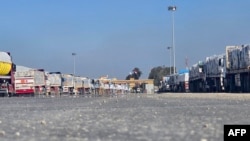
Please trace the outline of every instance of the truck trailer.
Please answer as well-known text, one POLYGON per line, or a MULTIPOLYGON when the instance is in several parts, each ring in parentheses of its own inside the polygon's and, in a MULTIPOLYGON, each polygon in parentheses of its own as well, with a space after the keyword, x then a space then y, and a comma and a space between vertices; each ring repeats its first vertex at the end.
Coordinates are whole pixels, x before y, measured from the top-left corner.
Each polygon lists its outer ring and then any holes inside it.
POLYGON ((226 66, 227 74, 226 72, 227 87, 227 91, 230 92, 250 92, 250 45, 242 45, 240 46, 227 46, 226 49, 226 66))
POLYGON ((66 94, 74 94, 74 78, 73 74, 62 74, 63 82, 62 83, 63 89, 63 93, 66 94))
POLYGON ((185 70, 187 69, 183 70, 180 70, 178 73, 177 82, 176 80, 177 91, 180 92, 189 92, 189 70, 185 70))
POLYGON ((91 94, 93 89, 93 84, 90 82, 93 81, 89 78, 85 77, 83 78, 82 79, 82 80, 84 84, 84 94, 91 94))
POLYGON ((84 94, 84 90, 85 92, 84 87, 84 80, 85 78, 84 77, 76 76, 74 79, 74 84, 75 82, 74 86, 75 84, 75 94, 84 94))
POLYGON ((9 52, 0 52, 0 96, 10 96, 14 95, 15 91, 14 82, 14 74, 16 67, 16 65, 12 62, 12 58, 9 52))
POLYGON ((72 74, 62 74, 63 82, 62 81, 63 93, 66 94, 79 94, 84 93, 84 77, 75 76, 72 74))
POLYGON ((178 78, 178 73, 174 74, 169 75, 169 81, 168 82, 170 89, 171 92, 177 92, 178 90, 178 86, 177 82, 178 78))
POLYGON ((168 75, 169 76, 164 76, 162 79, 162 81, 160 81, 160 86, 158 88, 158 93, 166 92, 170 92, 170 85, 169 84, 170 76, 168 75))
POLYGON ((196 64, 195 64, 190 68, 189 73, 189 88, 191 92, 206 92, 207 85, 206 82, 206 76, 204 70, 204 62, 200 61, 196 64))
POLYGON ((226 58, 225 54, 220 54, 222 55, 216 55, 208 57, 207 57, 205 62, 204 63, 204 70, 206 79, 206 92, 223 92, 225 91, 226 83, 226 58))
POLYGON ((46 73, 46 93, 49 95, 61 95, 62 91, 63 83, 62 85, 63 78, 61 72, 50 72, 46 73))
POLYGON ((45 75, 45 73, 43 69, 35 69, 19 66, 17 66, 17 69, 15 73, 15 94, 18 95, 28 94, 32 95, 41 94, 45 94, 46 92, 45 75))

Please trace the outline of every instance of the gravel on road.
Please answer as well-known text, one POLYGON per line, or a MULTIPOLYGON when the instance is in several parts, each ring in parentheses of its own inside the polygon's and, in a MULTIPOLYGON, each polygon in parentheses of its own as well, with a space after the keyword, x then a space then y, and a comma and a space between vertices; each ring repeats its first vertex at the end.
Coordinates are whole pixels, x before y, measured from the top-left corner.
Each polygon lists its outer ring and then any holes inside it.
POLYGON ((223 141, 223 126, 226 124, 250 124, 250 94, 197 94, 185 93, 175 94, 167 93, 165 94, 131 94, 114 96, 100 97, 74 96, 48 97, 39 96, 33 97, 10 97, 0 98, 0 141, 11 141, 15 140, 22 141, 115 141, 210 141, 223 141))

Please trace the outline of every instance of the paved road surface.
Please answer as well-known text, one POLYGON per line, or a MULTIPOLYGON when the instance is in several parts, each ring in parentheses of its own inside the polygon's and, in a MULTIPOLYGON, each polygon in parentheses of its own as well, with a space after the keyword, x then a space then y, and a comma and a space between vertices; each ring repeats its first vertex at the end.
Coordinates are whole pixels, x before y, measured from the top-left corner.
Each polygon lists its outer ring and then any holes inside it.
POLYGON ((139 94, 131 94, 115 97, 85 97, 81 96, 77 97, 73 96, 51 97, 24 97, 0 98, 0 141, 11 141, 15 140, 24 141, 38 141, 42 140, 51 141, 106 141, 198 141, 223 141, 223 124, 250 124, 250 94, 155 94, 151 95, 139 94))

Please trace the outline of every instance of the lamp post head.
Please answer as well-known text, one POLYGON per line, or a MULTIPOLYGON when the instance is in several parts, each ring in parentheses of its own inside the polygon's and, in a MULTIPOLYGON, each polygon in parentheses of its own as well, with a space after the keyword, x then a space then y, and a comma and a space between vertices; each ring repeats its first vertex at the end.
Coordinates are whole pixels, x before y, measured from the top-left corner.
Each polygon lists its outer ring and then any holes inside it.
POLYGON ((173 47, 167 47, 167 49, 171 49, 173 47))
POLYGON ((177 7, 175 6, 169 6, 168 9, 170 11, 176 11, 177 7))
POLYGON ((75 56, 76 54, 77 53, 72 53, 72 56, 75 56))

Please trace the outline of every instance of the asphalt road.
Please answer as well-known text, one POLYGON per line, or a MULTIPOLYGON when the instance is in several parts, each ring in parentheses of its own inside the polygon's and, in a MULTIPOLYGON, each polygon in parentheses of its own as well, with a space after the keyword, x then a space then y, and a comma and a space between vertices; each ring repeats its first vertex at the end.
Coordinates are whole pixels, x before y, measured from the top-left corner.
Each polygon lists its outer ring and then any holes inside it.
POLYGON ((223 124, 250 124, 250 94, 154 94, 150 95, 140 94, 130 94, 110 97, 93 97, 73 96, 51 97, 10 97, 0 98, 0 141, 12 141, 16 140, 21 141, 86 141, 172 141, 223 141, 223 124))

